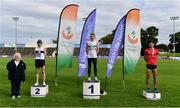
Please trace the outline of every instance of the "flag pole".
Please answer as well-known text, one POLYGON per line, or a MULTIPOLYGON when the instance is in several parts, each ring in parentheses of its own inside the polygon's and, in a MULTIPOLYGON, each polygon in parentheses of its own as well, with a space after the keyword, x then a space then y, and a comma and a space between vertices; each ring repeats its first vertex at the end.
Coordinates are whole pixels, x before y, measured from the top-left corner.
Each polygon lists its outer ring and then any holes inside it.
POLYGON ((80 80, 79 76, 77 82, 78 80, 78 85, 77 83, 78 87, 79 89, 79 81, 80 83, 79 79, 80 80))
MULTIPOLYGON (((58 36, 57 41, 56 54, 56 66, 55 79, 55 86, 58 86, 58 78, 56 77, 58 77, 57 73, 58 69, 57 70, 58 66, 58 51, 59 37, 60 26, 61 20, 61 16, 60 14, 59 23, 58 36)), ((61 13, 62 15, 63 10, 61 13)))
POLYGON ((77 83, 78 89, 80 84, 79 85, 80 82, 79 71, 77 71, 78 74, 77 79, 77 83))
MULTIPOLYGON (((123 86, 125 90, 125 67, 124 69, 125 65, 124 63, 125 49, 125 37, 126 23, 126 19, 125 17, 125 21, 124 32, 124 37, 123 41, 124 39, 123 44, 123 52, 122 65, 122 71, 123 79, 122 77, 123 81, 123 83, 122 81, 123 85, 123 86)), ((128 15, 124 16, 127 17, 127 16, 128 15)))
POLYGON ((124 65, 125 67, 124 62, 124 55, 125 55, 124 51, 125 47, 123 48, 123 52, 122 65, 122 69, 123 81, 123 86, 125 89, 125 75, 124 77, 125 70, 124 65))
MULTIPOLYGON (((55 86, 58 86, 58 41, 57 39, 57 44, 56 57, 56 67, 55 80, 55 86)), ((58 35, 59 37, 59 32, 58 35)), ((60 71, 60 70, 59 69, 59 71, 60 71)))
MULTIPOLYGON (((125 83, 124 70, 124 61, 123 59, 123 63, 122 61, 123 65, 122 69, 123 73, 123 86, 125 89, 125 83)), ((123 58, 124 59, 124 56, 123 58)))
POLYGON ((64 10, 64 9, 68 6, 64 7, 60 14, 59 20, 59 24, 58 31, 57 41, 56 54, 56 66, 55 79, 55 86, 58 86, 58 78, 56 77, 58 77, 57 73, 58 69, 57 70, 58 66, 57 67, 58 63, 58 51, 59 37, 60 31, 61 17, 64 10))
POLYGON ((105 89, 106 91, 107 83, 107 75, 105 78, 105 89))
POLYGON ((59 19, 59 23, 58 32, 57 41, 56 54, 56 66, 55 79, 55 86, 58 86, 58 81, 57 81, 58 79, 57 76, 58 78, 57 74, 58 68, 57 70, 58 66, 58 48, 59 40, 59 36, 60 32, 59 34, 60 30, 61 18, 63 12, 66 7, 61 11, 61 13, 59 19))
POLYGON ((55 86, 59 86, 58 85, 57 79, 58 81, 57 74, 57 52, 56 54, 56 67, 55 80, 55 86))

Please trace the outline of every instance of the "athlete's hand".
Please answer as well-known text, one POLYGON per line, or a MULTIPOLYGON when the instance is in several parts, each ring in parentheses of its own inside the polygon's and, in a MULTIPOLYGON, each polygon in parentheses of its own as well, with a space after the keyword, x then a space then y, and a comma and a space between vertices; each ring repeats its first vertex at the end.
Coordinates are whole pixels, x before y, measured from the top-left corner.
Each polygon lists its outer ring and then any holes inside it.
POLYGON ((147 61, 147 57, 145 56, 144 55, 144 60, 147 61))

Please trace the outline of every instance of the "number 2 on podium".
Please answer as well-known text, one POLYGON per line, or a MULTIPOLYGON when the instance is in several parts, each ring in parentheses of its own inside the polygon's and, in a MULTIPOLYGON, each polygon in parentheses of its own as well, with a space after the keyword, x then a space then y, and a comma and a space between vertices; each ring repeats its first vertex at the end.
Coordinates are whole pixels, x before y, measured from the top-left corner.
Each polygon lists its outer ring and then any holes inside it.
POLYGON ((40 94, 40 90, 41 89, 37 88, 34 90, 36 91, 35 94, 40 94))
POLYGON ((89 86, 89 89, 91 89, 91 94, 95 93, 94 92, 94 85, 89 86))

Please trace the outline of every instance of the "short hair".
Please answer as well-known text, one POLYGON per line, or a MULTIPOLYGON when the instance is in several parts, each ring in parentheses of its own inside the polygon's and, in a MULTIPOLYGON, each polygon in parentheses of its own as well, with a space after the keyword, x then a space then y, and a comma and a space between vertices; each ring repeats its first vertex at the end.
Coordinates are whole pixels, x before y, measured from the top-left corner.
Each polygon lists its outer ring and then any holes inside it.
POLYGON ((95 37, 95 33, 91 32, 90 35, 94 35, 95 37))
POLYGON ((15 53, 13 57, 14 60, 17 55, 21 61, 21 54, 19 53, 15 53))
POLYGON ((150 42, 154 43, 155 42, 151 40, 147 43, 152 43, 150 42))
POLYGON ((39 39, 37 42, 38 43, 42 43, 42 40, 39 39))

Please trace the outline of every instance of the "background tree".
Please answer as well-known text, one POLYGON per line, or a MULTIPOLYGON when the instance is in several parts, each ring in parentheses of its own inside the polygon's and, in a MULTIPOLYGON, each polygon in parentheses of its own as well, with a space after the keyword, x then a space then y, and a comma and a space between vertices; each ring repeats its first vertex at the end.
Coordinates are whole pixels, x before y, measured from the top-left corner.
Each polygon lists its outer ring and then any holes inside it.
MULTIPOLYGON (((175 46, 176 52, 180 52, 180 32, 176 32, 178 33, 175 33, 175 46)), ((173 43, 174 35, 172 34, 169 35, 170 39, 169 40, 170 42, 168 46, 171 51, 173 50, 173 43)))
POLYGON ((154 26, 151 26, 146 29, 147 30, 141 29, 141 45, 142 43, 141 55, 144 55, 144 51, 148 46, 149 41, 153 41, 155 44, 156 45, 158 41, 157 37, 158 35, 159 29, 154 26))
POLYGON ((160 50, 167 52, 169 51, 169 47, 167 45, 163 44, 159 44, 155 47, 158 48, 160 50))
MULTIPOLYGON (((144 51, 148 46, 148 42, 151 41, 153 41, 155 44, 156 45, 158 41, 157 37, 158 35, 159 29, 154 26, 151 26, 146 29, 141 29, 141 45, 142 43, 141 55, 143 55, 144 51)), ((100 43, 105 44, 112 44, 112 41, 114 37, 115 31, 114 29, 112 32, 113 33, 108 34, 100 39, 99 40, 100 43)))
POLYGON ((114 29, 112 32, 113 33, 108 34, 100 39, 98 41, 102 44, 112 44, 112 41, 114 37, 115 31, 114 29))

